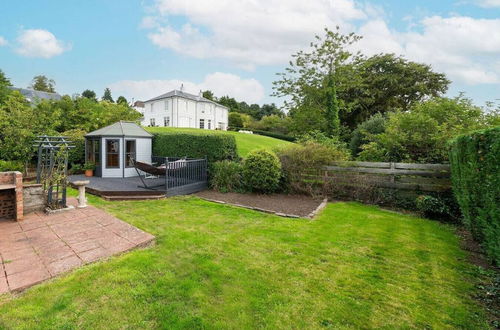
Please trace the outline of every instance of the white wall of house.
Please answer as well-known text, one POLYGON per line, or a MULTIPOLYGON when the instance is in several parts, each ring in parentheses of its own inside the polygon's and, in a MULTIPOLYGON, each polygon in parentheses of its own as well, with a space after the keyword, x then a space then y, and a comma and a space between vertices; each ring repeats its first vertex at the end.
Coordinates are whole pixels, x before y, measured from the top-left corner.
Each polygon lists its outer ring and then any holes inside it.
POLYGON ((198 128, 227 130, 228 124, 228 109, 210 102, 202 101, 196 101, 182 97, 176 96, 154 101, 146 102, 144 109, 144 117, 142 122, 142 126, 173 127, 198 128))
POLYGON ((142 162, 151 163, 152 159, 152 138, 117 137, 102 137, 101 139, 102 165, 102 177, 107 177, 109 178, 118 177, 116 178, 137 176, 137 173, 134 167, 127 167, 125 163, 125 145, 127 140, 136 140, 136 160, 142 162), (107 160, 108 155, 107 148, 107 140, 117 140, 119 144, 119 166, 115 168, 109 168, 107 160))

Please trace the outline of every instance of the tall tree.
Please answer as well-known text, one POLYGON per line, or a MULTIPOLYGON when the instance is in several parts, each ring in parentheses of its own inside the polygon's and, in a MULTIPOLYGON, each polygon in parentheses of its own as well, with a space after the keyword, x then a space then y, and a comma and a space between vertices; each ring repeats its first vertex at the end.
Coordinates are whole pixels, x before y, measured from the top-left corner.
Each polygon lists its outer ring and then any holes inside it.
POLYGON ((208 90, 204 90, 206 91, 203 91, 202 96, 207 99, 214 101, 215 101, 215 97, 212 91, 208 90))
POLYGON ((429 65, 414 62, 393 54, 379 54, 366 59, 361 59, 356 63, 355 74, 360 83, 351 85, 349 89, 344 90, 341 96, 349 106, 350 111, 342 113, 342 121, 352 128, 366 120, 375 113, 384 113, 398 109, 406 111, 415 105, 430 98, 441 96, 447 91, 450 82, 443 73, 435 73, 429 65))
POLYGON ((326 123, 326 131, 327 135, 331 137, 340 135, 340 130, 339 109, 337 96, 333 74, 333 71, 328 75, 328 79, 326 95, 326 111, 325 115, 326 123))
POLYGON ((7 78, 4 72, 0 69, 0 86, 12 86, 12 85, 9 78, 7 78))
POLYGON ((87 89, 82 92, 81 96, 92 100, 97 101, 97 97, 95 92, 92 90, 87 89))
POLYGON ((273 96, 286 97, 285 106, 293 118, 297 112, 306 111, 317 108, 324 113, 327 120, 326 130, 331 124, 331 113, 328 109, 336 93, 341 124, 352 129, 376 113, 382 113, 399 109, 406 110, 418 103, 433 97, 440 96, 446 92, 450 82, 443 74, 434 72, 429 65, 412 62, 392 54, 380 54, 368 58, 360 53, 353 53, 349 50, 352 44, 358 42, 361 37, 354 34, 342 35, 337 28, 336 32, 325 29, 324 37, 316 36, 316 40, 312 42, 310 51, 300 51, 292 56, 292 60, 284 73, 278 74, 280 78, 273 83, 273 96))
POLYGON ((218 103, 225 106, 229 108, 229 111, 234 112, 239 112, 239 104, 234 98, 227 96, 223 96, 218 99, 218 103))
POLYGON ((111 90, 109 88, 105 88, 104 93, 102 97, 103 102, 104 101, 107 101, 113 103, 114 103, 114 101, 111 94, 111 90))
POLYGON ((345 102, 336 98, 337 91, 347 89, 353 82, 352 75, 354 64, 362 58, 360 53, 353 53, 348 50, 351 45, 358 41, 361 37, 352 33, 345 35, 340 33, 338 26, 334 32, 326 28, 324 37, 316 36, 316 40, 310 44, 312 50, 308 51, 302 50, 292 55, 292 59, 284 73, 279 73, 280 80, 273 82, 273 96, 290 98, 284 102, 285 107, 289 109, 293 117, 294 111, 317 108, 325 116, 327 134, 338 134, 338 110, 348 111, 345 102))
POLYGON ((33 79, 30 86, 29 87, 35 90, 40 91, 46 92, 55 93, 55 81, 52 79, 47 78, 45 75, 38 75, 33 78, 33 79))
POLYGON ((0 104, 4 102, 7 96, 10 92, 11 91, 7 88, 10 86, 12 86, 12 85, 9 78, 7 78, 2 70, 0 70, 0 104))
POLYGON ((129 105, 128 104, 128 103, 127 99, 123 96, 119 96, 117 99, 117 104, 129 105))

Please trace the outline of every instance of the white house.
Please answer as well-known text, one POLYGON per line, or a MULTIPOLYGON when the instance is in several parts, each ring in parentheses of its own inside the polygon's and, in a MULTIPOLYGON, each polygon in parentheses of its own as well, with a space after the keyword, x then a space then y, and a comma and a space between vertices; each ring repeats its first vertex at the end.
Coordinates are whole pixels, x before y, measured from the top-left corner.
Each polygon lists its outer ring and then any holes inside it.
POLYGON ((120 121, 111 125, 96 130, 85 135, 85 158, 86 162, 91 162, 96 164, 95 176, 104 177, 126 177, 137 176, 137 172, 134 167, 133 159, 142 162, 151 163, 152 157, 152 135, 141 127, 133 122, 120 121))
POLYGON ((168 127, 178 127, 227 130, 228 124, 228 108, 215 102, 205 98, 201 94, 197 95, 184 92, 181 86, 181 90, 174 90, 151 99, 144 102, 143 118, 142 125, 145 126, 168 127))

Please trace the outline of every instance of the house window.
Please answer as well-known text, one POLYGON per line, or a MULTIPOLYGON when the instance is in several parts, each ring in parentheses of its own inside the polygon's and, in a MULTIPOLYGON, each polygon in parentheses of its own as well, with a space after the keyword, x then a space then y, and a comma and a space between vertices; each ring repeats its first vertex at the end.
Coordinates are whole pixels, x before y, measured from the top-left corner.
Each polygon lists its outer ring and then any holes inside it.
POLYGON ((150 125, 151 127, 155 127, 155 118, 150 118, 150 125))
POLYGON ((151 113, 155 112, 154 111, 154 103, 151 103, 151 113))
POLYGON ((100 164, 100 140, 98 139, 89 139, 88 141, 87 139, 86 152, 86 161, 98 165, 100 164))
POLYGON ((132 167, 134 166, 134 162, 133 162, 136 158, 136 141, 134 140, 126 140, 126 146, 125 155, 126 167, 132 167))
POLYGON ((117 139, 107 139, 106 142, 106 168, 118 168, 120 167, 119 156, 120 151, 119 144, 119 140, 117 139))
POLYGON ((220 130, 224 130, 224 123, 222 122, 218 122, 219 131, 220 130))
POLYGON ((170 117, 166 116, 165 118, 164 116, 164 125, 165 127, 169 127, 170 125, 170 117))
POLYGON ((200 129, 204 129, 205 125, 205 121, 204 119, 200 119, 199 123, 199 127, 200 129))
POLYGON ((207 124, 207 128, 210 129, 211 129, 211 120, 208 120, 207 124))
POLYGON ((168 111, 168 100, 165 100, 165 110, 168 111))

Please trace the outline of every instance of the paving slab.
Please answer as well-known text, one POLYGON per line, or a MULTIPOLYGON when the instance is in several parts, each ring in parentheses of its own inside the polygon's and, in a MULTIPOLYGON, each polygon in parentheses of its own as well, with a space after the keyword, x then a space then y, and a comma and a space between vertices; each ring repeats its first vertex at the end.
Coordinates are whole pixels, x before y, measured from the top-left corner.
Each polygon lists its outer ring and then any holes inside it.
MULTIPOLYGON (((154 241, 154 236, 124 222, 102 210, 89 205, 86 209, 75 209, 59 213, 47 214, 38 212, 26 215, 23 221, 19 222, 12 220, 0 220, 0 294, 23 290, 41 282, 85 264, 93 262, 140 247, 150 244, 154 241)), ((76 199, 69 199, 68 204, 77 205, 76 199)))

